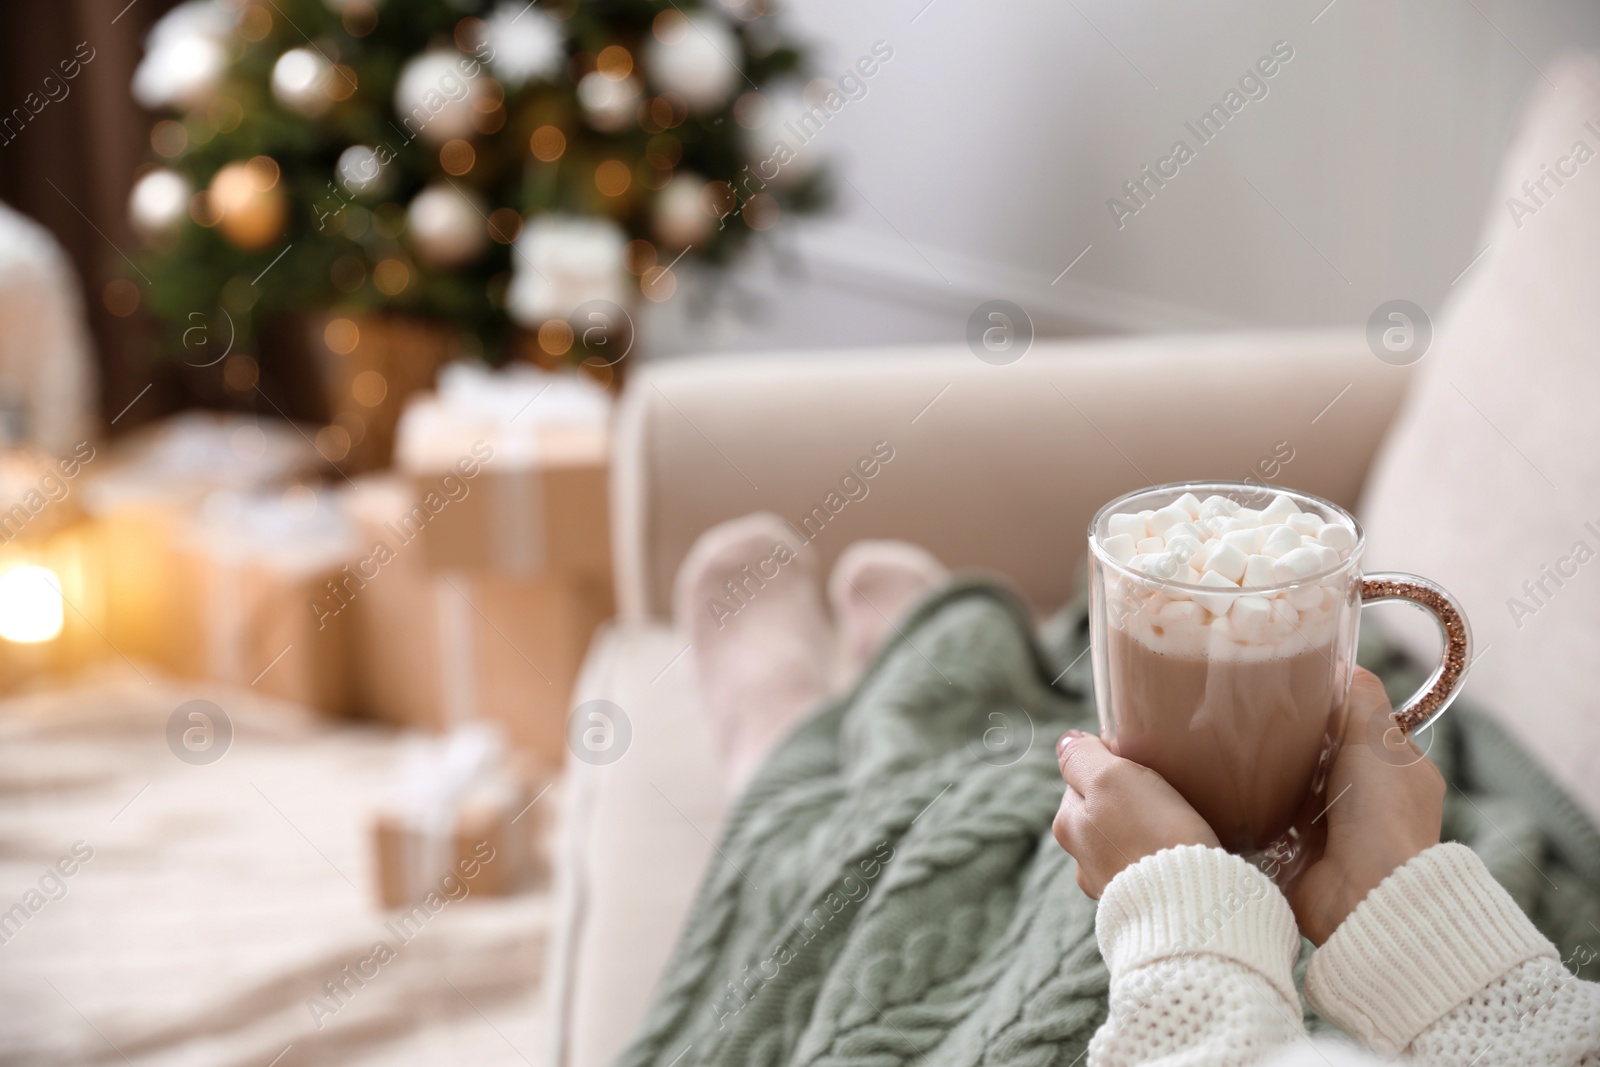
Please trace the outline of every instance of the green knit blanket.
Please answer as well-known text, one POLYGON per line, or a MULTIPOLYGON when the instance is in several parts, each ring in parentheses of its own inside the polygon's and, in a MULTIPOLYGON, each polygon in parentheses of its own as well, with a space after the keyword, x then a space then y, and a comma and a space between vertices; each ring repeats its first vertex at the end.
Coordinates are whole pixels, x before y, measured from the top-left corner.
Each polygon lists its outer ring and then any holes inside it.
MULTIPOLYGON (((1084 614, 1076 608, 1036 635, 1022 606, 1007 591, 983 581, 958 581, 922 603, 849 693, 821 708, 786 737, 735 805, 647 1019, 620 1063, 621 1067, 811 1065, 841 1067, 1075 1064, 1106 1015, 1108 976, 1094 937, 1095 905, 1075 885, 1074 861, 1054 841, 1050 827, 1062 792, 1053 743, 1068 727, 1095 729, 1084 614)), ((1541 769, 1488 718, 1459 703, 1434 730, 1429 754, 1451 782, 1445 835, 1473 846, 1569 961, 1600 978, 1600 834, 1541 769)), ((1420 677, 1369 637, 1361 656, 1400 696, 1420 677)))

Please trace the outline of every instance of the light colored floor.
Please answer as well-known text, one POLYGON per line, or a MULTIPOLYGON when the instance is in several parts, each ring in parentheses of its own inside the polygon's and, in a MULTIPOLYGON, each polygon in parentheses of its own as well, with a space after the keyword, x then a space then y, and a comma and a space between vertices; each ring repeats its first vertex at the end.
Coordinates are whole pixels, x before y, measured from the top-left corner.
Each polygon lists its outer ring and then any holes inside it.
MULTIPOLYGON (((66 689, 0 702, 0 912, 24 902, 59 859, 91 848, 94 854, 59 888, 48 880, 21 930, 0 929, 0 1063, 304 1067, 308 1065, 545 1064, 546 1045, 539 985, 550 918, 549 892, 539 888, 505 899, 473 897, 447 905, 405 943, 387 928, 374 902, 368 820, 391 778, 400 739, 391 732, 359 726, 336 727, 237 690, 202 691, 125 668, 66 689), (209 696, 228 712, 237 733, 226 755, 208 767, 182 763, 168 748, 164 732, 173 709, 194 696, 209 696), (380 938, 395 948, 394 956, 336 1012, 317 1020, 308 1004, 342 968, 369 956, 380 938)), ((543 827, 560 796, 552 789, 527 816, 543 827)))

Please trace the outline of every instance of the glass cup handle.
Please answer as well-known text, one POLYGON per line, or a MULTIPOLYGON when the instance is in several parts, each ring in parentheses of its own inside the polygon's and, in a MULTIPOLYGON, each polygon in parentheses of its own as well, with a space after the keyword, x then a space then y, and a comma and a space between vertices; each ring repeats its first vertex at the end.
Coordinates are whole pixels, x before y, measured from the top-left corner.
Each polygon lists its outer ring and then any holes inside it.
POLYGON ((1444 636, 1444 648, 1440 662, 1422 688, 1392 712, 1393 723, 1407 736, 1433 723, 1449 706, 1458 694, 1472 659, 1472 638, 1468 621, 1458 601, 1447 591, 1426 579, 1403 573, 1366 574, 1362 579, 1361 597, 1363 605, 1389 601, 1407 601, 1428 611, 1439 624, 1444 636))

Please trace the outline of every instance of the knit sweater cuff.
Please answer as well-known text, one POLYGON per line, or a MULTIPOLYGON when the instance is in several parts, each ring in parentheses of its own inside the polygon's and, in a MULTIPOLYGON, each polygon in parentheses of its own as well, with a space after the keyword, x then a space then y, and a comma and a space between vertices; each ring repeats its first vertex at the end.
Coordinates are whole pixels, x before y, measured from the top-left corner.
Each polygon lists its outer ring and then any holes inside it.
POLYGON ((1311 959, 1306 979, 1306 997, 1319 1014, 1382 1054, 1396 1056, 1444 1015, 1516 966, 1541 956, 1559 957, 1554 947, 1533 925, 1470 848, 1453 842, 1431 847, 1392 873, 1362 901, 1311 959))
POLYGON ((1113 878, 1102 895, 1096 918, 1096 936, 1113 979, 1150 964, 1173 968, 1198 955, 1228 958, 1259 973, 1274 985, 1298 1014, 1299 1004, 1291 971, 1301 943, 1293 915, 1282 894, 1267 877, 1246 861, 1219 849, 1195 845, 1167 849, 1133 863, 1113 878))

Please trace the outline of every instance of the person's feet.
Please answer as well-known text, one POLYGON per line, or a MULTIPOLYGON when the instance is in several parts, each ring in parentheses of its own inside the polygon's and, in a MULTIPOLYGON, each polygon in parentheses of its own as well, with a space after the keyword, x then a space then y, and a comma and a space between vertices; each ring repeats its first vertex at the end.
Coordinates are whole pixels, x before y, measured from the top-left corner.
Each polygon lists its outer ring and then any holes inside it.
POLYGON ((854 684, 888 636, 920 599, 948 580, 949 572, 930 552, 904 541, 868 540, 851 544, 838 559, 828 582, 828 596, 838 624, 840 636, 839 680, 845 685, 854 684))
POLYGON ((757 513, 716 526, 701 536, 680 566, 673 594, 676 623, 692 643, 701 691, 724 757, 730 793, 740 792, 780 736, 828 695, 835 636, 820 595, 815 552, 796 550, 796 538, 782 520, 770 513, 757 513))

